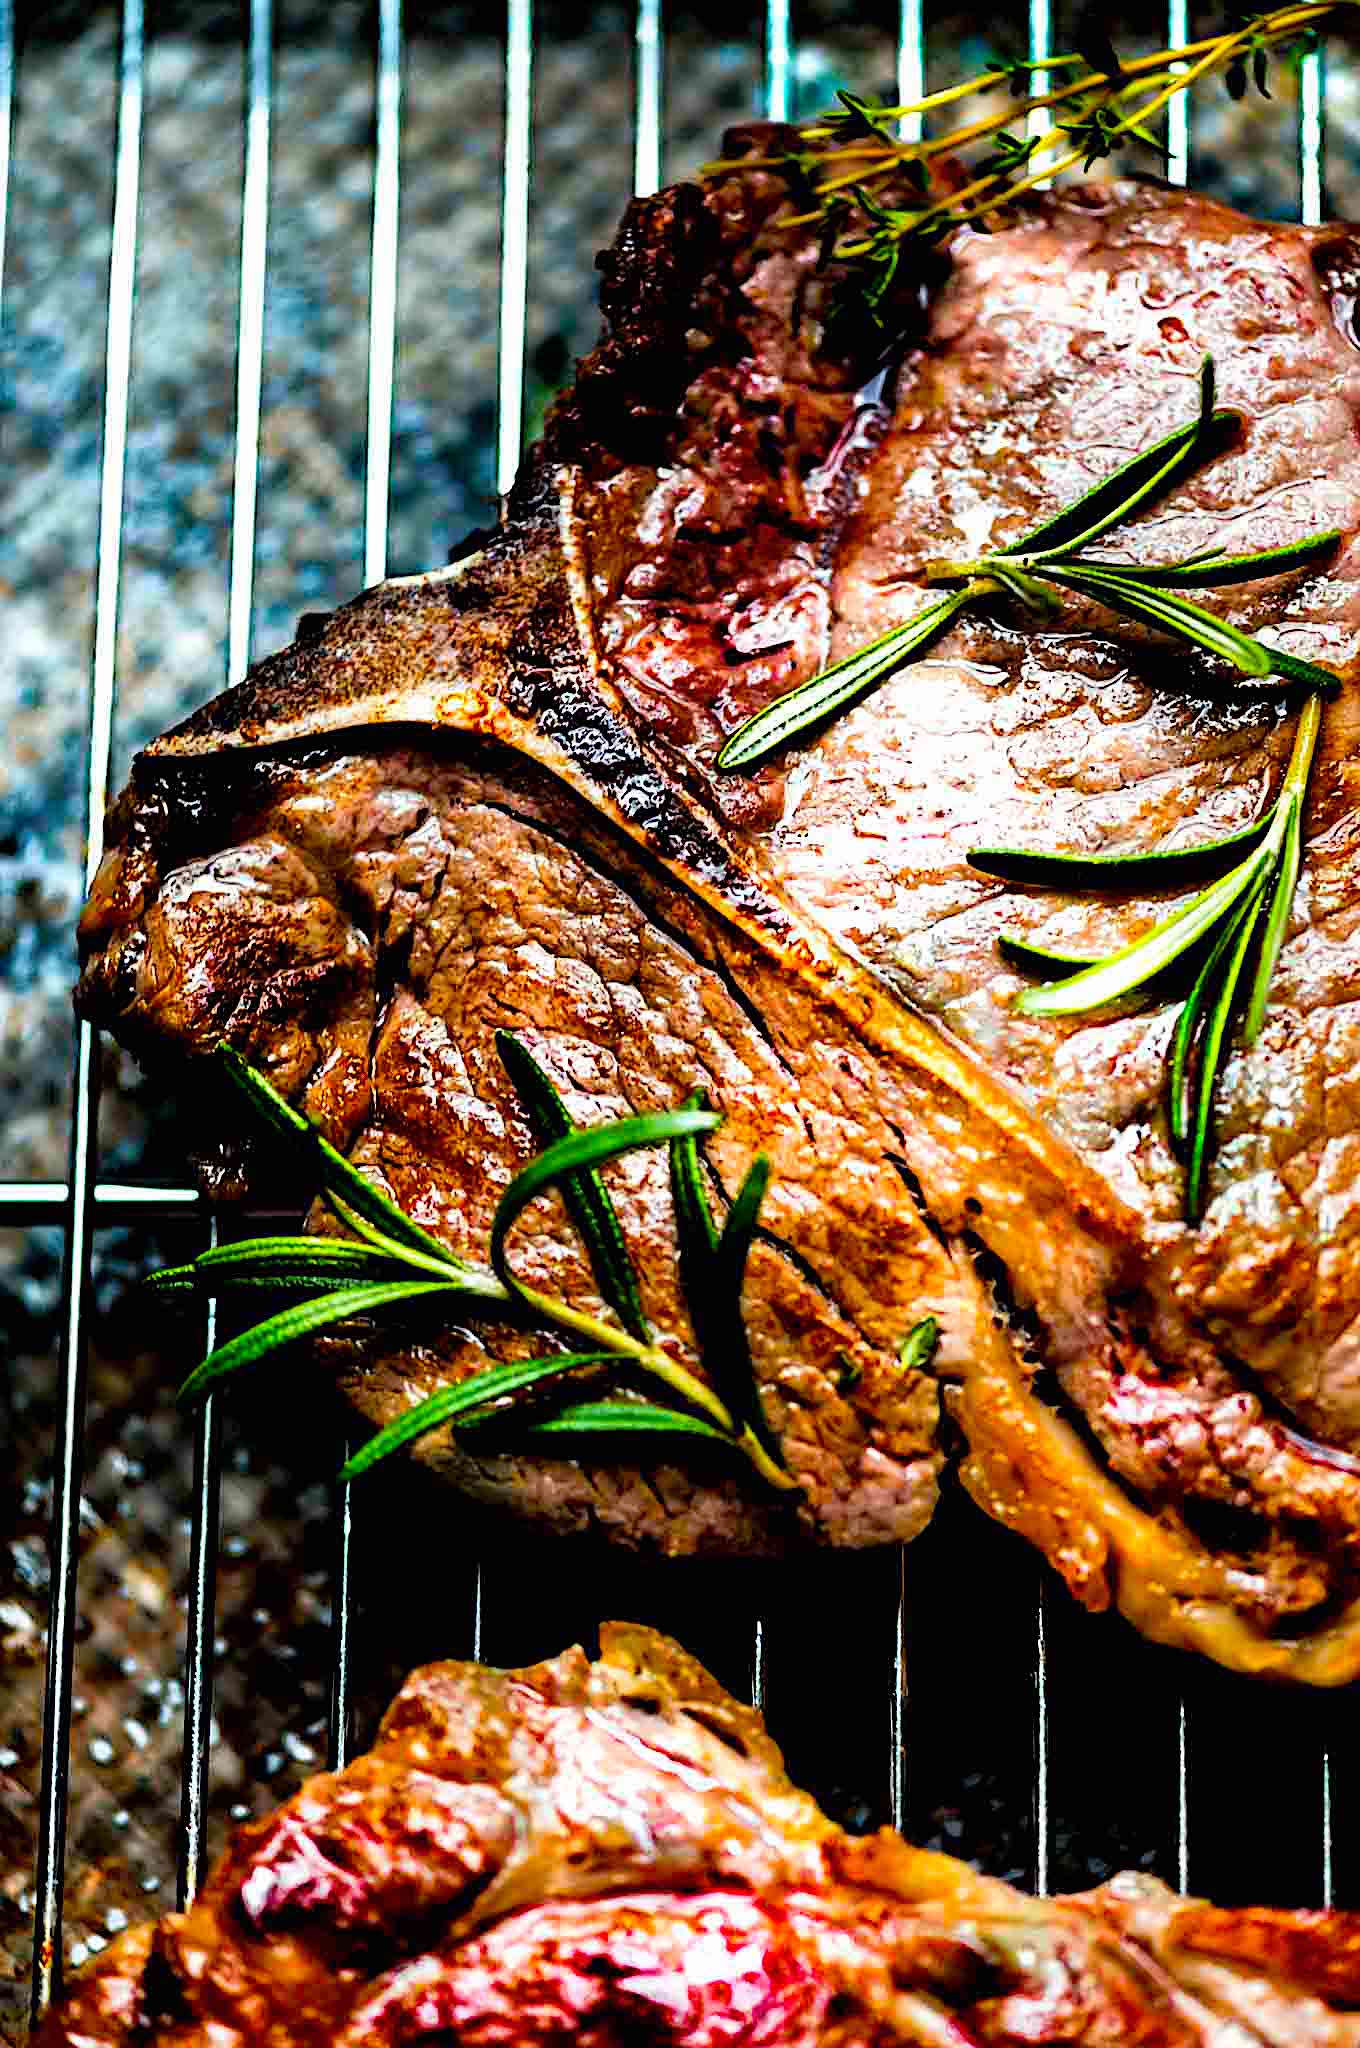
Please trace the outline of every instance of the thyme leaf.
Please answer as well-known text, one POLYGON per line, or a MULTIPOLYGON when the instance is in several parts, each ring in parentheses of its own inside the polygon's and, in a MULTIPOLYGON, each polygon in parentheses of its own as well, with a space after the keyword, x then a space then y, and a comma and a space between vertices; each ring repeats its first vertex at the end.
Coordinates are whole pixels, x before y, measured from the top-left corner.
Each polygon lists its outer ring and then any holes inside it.
POLYGON ((1121 60, 1102 25, 1087 23, 1076 33, 1077 49, 1036 59, 992 55, 978 73, 907 104, 885 105, 840 92, 837 106, 802 125, 798 148, 708 165, 707 176, 760 166, 789 174, 791 212, 785 224, 824 224, 846 192, 902 192, 916 203, 860 210, 868 231, 838 223, 834 250, 855 289, 873 289, 869 318, 882 322, 884 294, 900 272, 896 253, 925 247, 973 221, 985 224, 1005 204, 1072 168, 1090 165, 1135 144, 1166 154, 1156 125, 1171 101, 1217 76, 1233 97, 1245 97, 1251 85, 1268 98, 1268 67, 1273 56, 1295 65, 1352 12, 1357 0, 1285 0, 1247 19, 1229 21, 1217 34, 1121 60), (930 167, 943 156, 969 165, 962 187, 940 194, 930 185, 930 167), (1010 131, 1033 111, 1049 117, 1043 132, 1019 145, 1010 131), (903 134, 901 124, 910 120, 919 134, 929 116, 930 132, 917 140, 903 134), (940 119, 947 108, 961 110, 953 126, 940 119), (1006 103, 997 105, 997 86, 1010 90, 1006 103))

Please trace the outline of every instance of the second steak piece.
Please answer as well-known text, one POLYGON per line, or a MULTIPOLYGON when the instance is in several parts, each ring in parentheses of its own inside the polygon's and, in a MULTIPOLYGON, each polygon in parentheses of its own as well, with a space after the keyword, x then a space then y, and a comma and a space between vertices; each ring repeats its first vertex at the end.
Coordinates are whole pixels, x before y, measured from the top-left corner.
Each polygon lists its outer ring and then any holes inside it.
POLYGON ((1221 1911, 1130 1873, 1086 1894, 1037 1900, 889 1832, 851 1839, 790 1783, 757 1713, 730 1698, 680 1647, 646 1629, 612 1624, 594 1664, 578 1648, 521 1672, 442 1663, 414 1673, 387 1714, 373 1749, 338 1775, 314 1778, 280 1811, 240 1831, 192 1908, 126 1934, 81 1973, 34 2043, 42 2048, 361 2048, 422 2042, 477 2048, 1011 2048, 1135 2042, 1146 2048, 1358 2048, 1360 2032, 1360 1918, 1341 1912, 1221 1911))
MULTIPOLYGON (((922 1311, 940 1317, 939 1377, 967 1444, 962 1477, 985 1508, 1038 1543, 1090 1606, 1116 1602, 1146 1632, 1248 1668, 1334 1683, 1360 1672, 1360 1428, 1353 1389, 1360 1269, 1350 1196, 1360 1170, 1353 1045, 1358 844, 1353 820, 1357 353, 1332 301, 1353 249, 1347 232, 1264 227, 1199 199, 1118 184, 1043 198, 994 235, 959 237, 890 384, 826 345, 817 248, 772 172, 740 169, 702 191, 680 187, 635 210, 606 269, 607 338, 551 421, 494 538, 454 569, 369 592, 151 749, 137 765, 85 923, 82 1004, 151 1062, 205 1052, 225 1034, 458 1250, 481 1250, 489 1201, 529 1146, 485 1049, 494 1024, 521 1028, 580 1116, 674 1105, 701 1082, 730 1117, 714 1157, 727 1192, 758 1146, 774 1155, 769 1229, 747 1300, 758 1367, 805 1500, 771 1507, 728 1470, 586 1471, 561 1461, 472 1462, 434 1446, 463 1483, 559 1521, 595 1520, 681 1548, 897 1537, 920 1526, 932 1491, 931 1389, 894 1377, 896 1344, 922 1311), (974 620, 821 736, 753 779, 715 774, 720 739, 760 704, 921 603, 925 562, 1015 534, 1194 412, 1198 364, 1212 349, 1243 434, 1115 548, 1166 555, 1283 541, 1334 524, 1347 538, 1330 568, 1210 597, 1344 679, 1314 778, 1303 880, 1261 1044, 1228 1065, 1210 1206, 1201 1230, 1185 1228, 1160 1092, 1168 1007, 1074 1024, 1017 1019, 994 941, 1003 923, 1079 949, 1133 935, 1160 906, 1081 904, 1001 888, 966 867, 979 839, 1094 849, 1193 841, 1232 829, 1267 800, 1289 740, 1281 705, 1100 613, 974 620)), ((456 1329, 434 1344, 371 1336, 336 1348, 356 1400, 377 1419, 471 1367, 483 1337, 456 1329)), ((660 1167, 618 1177, 620 1215, 646 1256, 658 1323, 688 1346, 667 1260, 660 1167)), ((542 1233, 543 1270, 581 1281, 559 1234, 542 1233)))

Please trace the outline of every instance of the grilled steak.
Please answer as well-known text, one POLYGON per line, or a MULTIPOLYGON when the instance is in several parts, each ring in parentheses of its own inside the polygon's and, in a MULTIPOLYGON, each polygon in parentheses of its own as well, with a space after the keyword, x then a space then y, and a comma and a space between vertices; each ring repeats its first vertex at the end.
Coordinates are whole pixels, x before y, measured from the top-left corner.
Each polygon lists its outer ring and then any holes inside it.
POLYGON ((1039 1901, 891 1833, 849 1838, 791 1785, 757 1714, 728 1697, 678 1646, 646 1629, 607 1624, 598 1663, 576 1649, 523 1672, 442 1663, 414 1673, 387 1714, 374 1749, 338 1775, 315 1778, 273 1815, 242 1830, 192 1908, 125 1935, 80 1975, 37 2039, 43 2048, 269 2043, 281 2048, 435 2040, 531 2048, 569 2042, 687 2048, 787 2048, 1135 2041, 1150 2048, 1245 2042, 1336 2047, 1360 2041, 1360 1916, 1335 1912, 1221 1911, 1126 1874, 1090 1893, 1039 1901))
MULTIPOLYGON (((150 749, 136 765, 83 926, 82 1007, 153 1063, 203 1053, 225 1034, 451 1246, 480 1255, 496 1195, 532 1144, 489 1046, 497 1025, 520 1031, 582 1120, 709 1091, 727 1115, 712 1158, 728 1191, 758 1145, 776 1172, 746 1293, 755 1363, 803 1498, 791 1508, 701 1458, 652 1472, 469 1455, 435 1438, 422 1451, 474 1492, 676 1550, 905 1538, 929 1514, 937 1458, 936 1383, 900 1372, 894 1348, 920 1312, 939 1316, 941 1397, 967 1439, 961 1476, 987 1511, 1030 1536, 1090 1607, 1114 1602, 1147 1633, 1249 1669, 1335 1684, 1360 1674, 1360 1132, 1352 1088, 1360 983, 1354 774, 1360 363, 1349 318, 1359 246, 1348 232, 1260 226, 1199 198, 1119 183, 1031 199, 1001 232, 956 237, 947 273, 900 288, 901 358, 886 370, 823 323, 833 286, 776 173, 741 170, 634 205, 605 270, 606 338, 554 413, 493 537, 453 568, 365 593, 150 749), (1270 545, 1335 525, 1347 539, 1329 567, 1211 594, 1226 616, 1343 677, 1313 778, 1304 876, 1261 1041, 1228 1062, 1207 1215, 1187 1229, 1160 1091, 1172 1007, 1066 1023, 1017 1017, 995 940, 1003 925, 1078 952, 1134 936, 1162 905, 1056 898, 983 879, 965 861, 980 839, 1095 851, 1189 843, 1249 821, 1271 793, 1290 740, 1286 709, 1183 649, 1075 604, 1051 627, 980 612, 828 730, 751 778, 715 771, 721 738, 764 701, 920 606, 925 564, 1013 537, 1190 414, 1205 350, 1245 424, 1236 442, 1111 547, 1131 558, 1270 545)), ((514 1344, 488 1329, 387 1329, 327 1346, 354 1401, 375 1422, 514 1344)), ((638 1155, 614 1176, 658 1326, 687 1354, 662 1160, 638 1155)), ((589 1298, 590 1275, 545 1209, 524 1270, 589 1298)), ((727 138, 729 156, 769 140, 759 129, 727 138)))

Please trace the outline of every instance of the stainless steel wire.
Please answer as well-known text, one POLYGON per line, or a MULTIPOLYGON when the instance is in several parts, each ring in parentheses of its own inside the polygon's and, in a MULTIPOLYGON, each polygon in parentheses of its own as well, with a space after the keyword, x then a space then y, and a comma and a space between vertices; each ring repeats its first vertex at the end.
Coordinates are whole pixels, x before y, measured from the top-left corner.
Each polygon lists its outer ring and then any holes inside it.
MULTIPOLYGON (((923 0, 900 0, 897 63, 897 84, 899 104, 911 105, 923 97, 925 92, 925 54, 923 0)), ((902 124, 903 138, 910 141, 919 140, 922 132, 922 116, 916 114, 905 117, 902 124)))
MULTIPOLYGON (((1036 1591, 1034 1657, 1034 1775, 1032 1797, 1033 1860, 1035 1891, 1044 1892, 1048 1889, 1051 1844, 1049 1746, 1049 1663, 1045 1604, 1047 1596, 1044 1580, 1040 1575, 1036 1591)), ((1028 27, 1028 52, 1031 63, 1040 62, 1054 54, 1052 0, 1029 0, 1028 27)), ((1029 138, 1043 137, 1052 126, 1052 115, 1048 109, 1033 109, 1026 120, 1029 138)), ((1034 71, 1030 81, 1032 91, 1043 94, 1049 87, 1049 72, 1034 71)))
MULTIPOLYGON (((184 1698, 177 1901, 181 1910, 192 1902, 201 1886, 206 1856, 207 1804, 213 1720, 213 1686, 217 1555, 220 1521, 221 1420, 218 1399, 209 1395, 195 1416, 193 1483, 184 1660, 184 1698)), ((205 1319, 205 1348, 210 1352, 216 1341, 216 1304, 209 1303, 205 1319)), ((209 1243, 218 1242, 216 1221, 209 1231, 209 1243)))
MULTIPOLYGON (((1300 65, 1298 129, 1300 184, 1300 217, 1306 225, 1315 226, 1323 222, 1325 207, 1325 55, 1320 49, 1306 56, 1300 65)), ((1332 1756, 1325 1742, 1320 1754, 1320 1874, 1323 1905, 1331 1907, 1334 1897, 1333 1810, 1332 1756)))
MULTIPOLYGON (((391 455, 397 352, 397 300, 403 39, 401 0, 381 0, 378 19, 375 79, 375 144, 371 239, 364 541, 365 585, 373 585, 386 575, 389 534, 391 455)), ((331 1585, 332 1665, 328 1709, 328 1764, 342 1769, 350 1755, 352 1728, 353 1609, 352 1573, 355 1520, 352 1485, 338 1479, 332 1490, 333 1535, 331 1585)))
POLYGON ((343 1769, 351 1754, 352 1734, 353 1619, 352 1578, 354 1530, 353 1486, 350 1482, 337 1480, 333 1489, 333 1532, 331 1588, 332 1612, 332 1663, 328 1715, 328 1762, 330 1769, 343 1769))
MULTIPOLYGON (((1188 95, 1182 93, 1170 102, 1167 109, 1166 138, 1167 153, 1166 174, 1172 184, 1184 186, 1188 180, 1189 162, 1190 115, 1188 95)), ((1172 49, 1184 47, 1190 39, 1189 16, 1189 0, 1169 0, 1167 15, 1167 48, 1172 49)))
POLYGON ((793 116, 793 79, 791 9, 790 0, 767 0, 765 28, 764 73, 764 105, 766 118, 776 121, 787 121, 793 116))
MULTIPOLYGON (((1186 1892, 1189 1882, 1189 1724, 1187 1703, 1183 1690, 1176 1699, 1175 1742, 1175 1855, 1178 1889, 1186 1892)), ((1166 174, 1170 182, 1183 187, 1189 179, 1190 111, 1187 94, 1180 94, 1168 105, 1166 136, 1168 153, 1166 174)), ((1180 48, 1189 41, 1189 0, 1167 0, 1167 48, 1180 48)))
MULTIPOLYGON (((35 2020, 46 2010, 59 1980, 70 1730, 86 1380, 86 1311, 89 1297, 98 1106, 98 1044, 95 1029, 82 1020, 76 1030, 65 1230, 58 1426, 54 1451, 50 1552, 51 1574, 31 2004, 35 2020)), ((111 760, 132 334, 135 295, 144 84, 143 0, 125 0, 120 33, 113 213, 109 270, 95 622, 87 747, 84 883, 88 891, 99 863, 111 760)))
POLYGON ((251 0, 247 71, 237 361, 236 423, 226 677, 229 686, 243 678, 251 658, 263 349, 263 332, 269 220, 272 59, 272 0, 251 0))
MULTIPOLYGON (((792 77, 793 57, 789 0, 767 0, 765 27, 763 86, 764 115, 768 120, 786 120, 792 118, 792 77)), ((753 1624, 749 1685, 751 1703, 762 1713, 767 1707, 767 1628, 765 1616, 757 1614, 753 1624)))
MULTIPOLYGON (((899 1552, 893 1622, 892 1670, 889 1697, 889 1805, 893 1827, 904 1830, 906 1817, 907 1723, 910 1693, 908 1634, 909 1568, 905 1545, 899 1552)), ((926 91, 926 51, 922 0, 900 0, 898 25, 897 80, 899 104, 909 106, 922 99, 926 91)), ((920 141, 924 132, 924 116, 919 113, 904 116, 900 131, 905 141, 920 141)))
POLYGON ((1049 1889, 1051 1842, 1049 1727, 1050 1723, 1048 1633, 1046 1606, 1048 1595, 1046 1582, 1040 1578, 1036 1602, 1034 1682, 1035 1704, 1034 1710, 1033 1845, 1034 1887, 1039 1894, 1049 1889))
POLYGON ((662 109, 664 54, 661 0, 638 0, 635 29, 634 162, 633 186, 635 195, 648 195, 660 188, 662 172, 662 109))
MULTIPOLYGON (((204 1207, 199 1190, 184 1186, 98 1181, 92 1187, 91 1198, 101 1222, 144 1220, 148 1215, 184 1213, 204 1207)), ((8 1226, 50 1222, 63 1216, 69 1193, 68 1181, 0 1182, 0 1222, 8 1226)))
POLYGON ((0 0, 0 309, 3 309, 3 296, 13 105, 14 61, 14 0, 0 0))
POLYGON ((893 1666, 889 1702, 889 1807, 892 1825, 900 1831, 905 1831, 906 1809, 907 1732, 906 1721, 909 1699, 909 1674, 907 1652, 907 1622, 908 1576, 907 1551, 904 1545, 899 1550, 897 1560, 897 1584, 893 1631, 893 1666))
POLYGON ((499 339, 497 489, 503 496, 510 491, 519 463, 522 442, 528 263, 528 235, 532 117, 532 0, 508 0, 505 70, 505 114, 499 339))
POLYGON ((386 575, 396 338, 401 80, 401 0, 380 0, 376 84, 376 151, 374 168, 370 280, 367 440, 364 545, 364 582, 371 587, 386 575))
MULTIPOLYGON (((1030 62, 1040 62, 1054 54, 1052 0, 1029 0, 1028 33, 1028 49, 1030 62)), ((1033 108, 1027 116, 1027 135, 1032 139, 1046 136, 1053 124, 1052 110, 1045 108, 1033 108)), ((1045 69, 1032 73, 1030 84, 1033 93, 1042 94, 1049 90, 1050 75, 1045 69)), ((1038 189, 1043 189, 1047 181, 1041 181, 1038 189)))
MULTIPOLYGON (((264 296, 267 264, 272 66, 272 0, 252 0, 246 61, 240 269, 238 305, 235 445, 225 671, 228 685, 239 681, 248 667, 251 651, 263 353, 264 296)), ((195 1898, 204 1874, 207 1840, 207 1810, 213 1723, 213 1688, 217 1553, 220 1530, 221 1422, 218 1397, 210 1394, 196 1413, 184 1667, 184 1722, 177 1896, 181 1909, 195 1898)), ((205 1350, 216 1342, 216 1307, 210 1303, 205 1319, 205 1350)), ((215 1219, 208 1240, 217 1242, 215 1219)))

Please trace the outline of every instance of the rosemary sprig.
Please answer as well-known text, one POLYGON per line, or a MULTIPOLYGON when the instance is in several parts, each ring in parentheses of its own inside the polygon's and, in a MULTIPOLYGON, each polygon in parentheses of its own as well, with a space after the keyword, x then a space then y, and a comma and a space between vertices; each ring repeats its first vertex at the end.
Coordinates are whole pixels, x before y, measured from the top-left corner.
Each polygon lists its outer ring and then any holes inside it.
POLYGON ((1086 33, 1080 50, 1031 62, 997 56, 982 72, 912 103, 881 104, 841 92, 838 107, 801 126, 796 146, 778 155, 711 163, 708 176, 759 164, 786 173, 793 197, 786 225, 815 224, 824 229, 824 254, 850 266, 848 285, 870 320, 886 325, 888 289, 907 252, 927 249, 961 225, 986 219, 1007 202, 1070 169, 1090 167, 1133 144, 1166 153, 1155 126, 1172 99, 1219 75, 1234 98, 1243 97, 1251 81, 1266 98, 1271 58, 1297 63, 1357 0, 1292 0, 1233 23, 1219 33, 1135 59, 1121 60, 1104 33, 1086 33), (984 110, 916 141, 903 136, 900 125, 907 117, 936 118, 948 107, 991 98, 984 110), (935 161, 981 150, 962 189, 936 194, 931 177, 935 161), (1046 131, 1022 141, 1010 130, 1034 110, 1053 115, 1046 131), (859 203, 861 225, 848 218, 850 197, 859 203))
POLYGON ((688 1201, 702 1185, 695 1140, 722 1120, 697 1099, 678 1110, 622 1118, 583 1130, 575 1128, 551 1081, 518 1038, 500 1032, 496 1044, 537 1136, 552 1140, 509 1184, 493 1218, 489 1268, 458 1258, 390 1201, 235 1053, 219 1047, 227 1075, 259 1117, 304 1155, 325 1201, 354 1237, 275 1236, 209 1250, 190 1263, 154 1274, 147 1284, 163 1294, 303 1291, 308 1295, 213 1350, 184 1382, 181 1400, 196 1400, 217 1381, 308 1335, 349 1320, 445 1298, 469 1311, 513 1318, 566 1336, 572 1349, 491 1367, 412 1406, 365 1445, 345 1466, 345 1477, 357 1475, 430 1430, 443 1426, 469 1430, 507 1422, 528 1438, 621 1434, 708 1436, 740 1451, 772 1487, 797 1490, 762 1409, 742 1320, 740 1283, 769 1171, 763 1156, 754 1162, 720 1232, 703 1206, 703 1269, 696 1265, 692 1209, 679 1221, 685 1286, 703 1280, 707 1299, 693 1320, 708 1376, 701 1380, 656 1344, 646 1321, 636 1272, 599 1167, 630 1151, 662 1143, 683 1149, 688 1201), (516 1221, 538 1195, 558 1189, 584 1242, 598 1286, 619 1320, 605 1320, 527 1285, 513 1269, 509 1241, 516 1221), (664 1383, 684 1406, 663 1407, 632 1396, 562 1404, 584 1371, 624 1368, 664 1383), (517 1396, 558 1395, 556 1412, 522 1416, 517 1396))
POLYGON ((1258 682, 1306 687, 1291 761, 1275 806, 1258 822, 1216 841, 1144 854, 1085 857, 1009 848, 974 848, 968 859, 980 871, 1021 883, 1068 888, 1162 888, 1217 873, 1207 887, 1136 942, 1098 961, 1051 952, 1017 935, 1002 935, 1001 950, 1012 966, 1047 978, 1016 1001, 1030 1015, 1075 1015, 1158 990, 1191 957, 1198 969, 1180 1015, 1170 1061, 1170 1122, 1174 1146, 1187 1159, 1186 1213, 1193 1224, 1203 1210, 1215 1086, 1245 986, 1242 1041, 1249 1046, 1259 1033, 1300 870, 1303 808, 1325 698, 1339 686, 1329 672, 1248 635, 1180 593, 1188 589, 1271 577, 1306 566, 1342 537, 1333 529, 1259 551, 1230 554, 1212 547, 1174 563, 1135 568, 1094 557, 1087 551, 1186 475, 1238 425, 1237 415, 1216 408, 1213 360, 1202 363, 1198 416, 1138 454, 1020 539, 969 561, 935 564, 928 579, 959 586, 905 623, 767 706, 734 733, 717 759, 722 769, 749 768, 859 695, 927 643, 973 599, 1003 593, 1031 612, 1051 613, 1071 591, 1216 656, 1258 682))
POLYGON ((1075 1016, 1140 995, 1180 965, 1199 963, 1177 1019, 1168 1068, 1168 1116, 1173 1145, 1187 1163, 1185 1210, 1192 1225, 1203 1213, 1216 1084, 1239 1012, 1241 1043, 1250 1046, 1259 1035, 1298 880, 1301 862, 1303 809, 1321 725, 1322 699, 1316 692, 1306 699, 1297 723, 1291 756, 1278 796, 1263 818, 1232 835, 1191 848, 1133 856, 1080 857, 1002 848, 974 849, 969 862, 984 872, 1011 881, 1069 888, 1149 888, 1186 879, 1207 861, 1241 855, 1224 873, 1140 938, 1103 959, 1085 962, 1061 959, 1010 935, 1000 941, 1007 959, 1020 968, 1059 976, 1016 997, 1016 1009, 1035 1016, 1075 1016))
POLYGON ((1214 360, 1206 355, 1201 366, 1197 416, 1134 456, 1049 518, 1010 544, 967 561, 936 562, 927 572, 929 581, 960 586, 929 603, 909 620, 763 707, 732 734, 717 757, 720 770, 748 770, 855 700, 939 636, 969 604, 1008 595, 1028 611, 1046 616, 1061 608, 1064 592, 1079 594, 1212 654, 1257 681, 1279 678, 1330 694, 1337 682, 1329 673, 1243 632, 1179 593, 1187 588, 1272 577, 1304 566, 1341 539, 1338 530, 1324 531, 1287 544, 1232 556, 1211 549, 1171 564, 1133 567, 1093 557, 1086 551, 1161 496, 1220 448, 1241 423, 1236 412, 1216 408, 1214 360))

